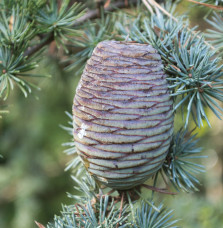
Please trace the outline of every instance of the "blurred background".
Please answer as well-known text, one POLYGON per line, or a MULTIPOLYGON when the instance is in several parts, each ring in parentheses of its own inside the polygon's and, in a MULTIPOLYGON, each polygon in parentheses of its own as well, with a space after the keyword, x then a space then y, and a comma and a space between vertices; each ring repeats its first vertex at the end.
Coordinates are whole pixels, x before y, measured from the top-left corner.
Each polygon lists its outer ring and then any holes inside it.
MULTIPOLYGON (((79 78, 74 76, 74 72, 64 72, 60 64, 60 56, 59 52, 55 52, 52 43, 50 50, 40 64, 38 72, 52 75, 52 77, 43 79, 37 83, 43 90, 34 92, 34 94, 25 99, 20 91, 16 90, 12 92, 11 96, 7 103, 11 104, 6 108, 11 112, 0 119, 0 154, 4 156, 0 160, 0 228, 30 228, 35 227, 34 221, 36 220, 44 225, 53 218, 54 214, 59 214, 62 203, 67 204, 72 204, 72 200, 67 197, 66 192, 74 193, 73 182, 70 177, 70 173, 64 171, 66 164, 70 158, 63 153, 64 148, 60 144, 71 140, 69 135, 59 127, 60 124, 67 125, 68 118, 65 114, 65 110, 71 112, 72 101, 79 78)), ((203 148, 203 154, 209 157, 200 161, 206 168, 206 173, 202 174, 199 178, 202 184, 199 192, 192 194, 183 193, 176 196, 166 196, 162 197, 168 207, 174 209, 175 217, 183 219, 179 222, 180 226, 186 228, 213 228, 223 227, 223 142, 223 121, 219 120, 210 113, 210 117, 212 128, 204 127, 200 132, 199 137, 201 137, 200 144, 203 148)), ((190 13, 190 17, 193 25, 199 24, 199 29, 203 30, 208 26, 204 23, 202 18, 205 13, 205 9, 197 7, 189 8, 188 3, 183 3, 178 11, 180 15, 186 8, 190 13)), ((176 127, 180 126, 176 122, 176 127)))

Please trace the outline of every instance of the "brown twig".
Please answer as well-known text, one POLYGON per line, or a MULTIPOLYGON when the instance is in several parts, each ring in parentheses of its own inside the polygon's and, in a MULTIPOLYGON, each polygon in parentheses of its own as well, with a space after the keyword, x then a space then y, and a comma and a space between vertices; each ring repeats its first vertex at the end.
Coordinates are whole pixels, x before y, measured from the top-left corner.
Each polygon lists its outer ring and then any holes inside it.
POLYGON ((97 8, 97 17, 100 18, 103 13, 104 9, 104 0, 95 0, 97 8))
POLYGON ((104 5, 104 7, 108 7, 110 5, 111 1, 112 0, 107 0, 104 5))
MULTIPOLYGON (((120 207, 119 220, 121 218, 122 210, 123 210, 124 196, 124 192, 122 192, 121 203, 120 207)), ((119 223, 117 223, 116 228, 120 227, 119 226, 119 223)))
POLYGON ((164 194, 173 195, 177 195, 177 193, 171 192, 166 191, 166 189, 163 189, 151 186, 144 184, 142 184, 142 186, 150 190, 164 194))
POLYGON ((148 0, 146 1, 150 3, 150 5, 151 5, 156 9, 157 8, 165 14, 172 19, 177 22, 177 19, 174 17, 167 11, 162 7, 154 0, 148 0))
POLYGON ((142 1, 146 7, 150 12, 152 15, 154 13, 152 8, 148 2, 146 1, 148 0, 142 0, 142 1))
POLYGON ((202 5, 209 8, 217 10, 223 10, 223 7, 210 4, 199 2, 192 0, 187 0, 187 1, 197 4, 202 5))
POLYGON ((161 176, 165 184, 168 191, 169 191, 169 186, 165 177, 164 178, 164 174, 162 170, 161 170, 160 174, 161 172, 161 176))
POLYGON ((45 226, 44 226, 38 222, 36 221, 35 220, 36 225, 40 228, 45 228, 45 226))
POLYGON ((80 212, 76 204, 75 203, 75 207, 77 211, 77 215, 81 216, 80 215, 80 212))
POLYGON ((115 189, 113 189, 109 191, 106 195, 110 196, 111 194, 115 192, 115 189))

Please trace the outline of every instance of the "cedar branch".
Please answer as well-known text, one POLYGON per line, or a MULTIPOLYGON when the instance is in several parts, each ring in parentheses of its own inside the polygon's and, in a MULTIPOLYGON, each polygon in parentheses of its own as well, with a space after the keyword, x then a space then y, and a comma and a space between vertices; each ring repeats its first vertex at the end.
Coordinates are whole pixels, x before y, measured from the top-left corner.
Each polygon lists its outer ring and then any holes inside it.
MULTIPOLYGON (((30 47, 25 51, 24 56, 30 57, 45 46, 51 43, 54 39, 53 33, 49 33, 51 34, 48 34, 42 38, 42 42, 39 43, 31 47, 30 47)), ((78 19, 77 20, 75 24, 74 22, 74 26, 78 26, 87 21, 91 19, 95 19, 98 18, 98 9, 93 9, 95 10, 90 10, 86 12, 86 14, 78 19)), ((130 7, 128 5, 127 7, 125 1, 121 1, 121 2, 114 3, 113 5, 109 5, 106 7, 104 7, 105 12, 110 12, 114 11, 118 9, 130 7)), ((137 2, 137 0, 132 0, 129 5, 133 4, 134 6, 137 2)))
MULTIPOLYGON (((176 18, 173 16, 168 12, 160 5, 154 0, 143 0, 144 5, 145 5, 150 12, 151 12, 151 8, 154 7, 155 10, 159 10, 169 17, 176 22, 178 22, 177 18, 176 18)), ((213 50, 215 50, 215 49, 211 44, 206 41, 203 42, 213 50)), ((202 38, 198 35, 198 33, 197 35, 195 31, 190 31, 194 34, 195 34, 198 39, 202 38)), ((186 28, 189 30, 190 30, 190 28, 186 28)))

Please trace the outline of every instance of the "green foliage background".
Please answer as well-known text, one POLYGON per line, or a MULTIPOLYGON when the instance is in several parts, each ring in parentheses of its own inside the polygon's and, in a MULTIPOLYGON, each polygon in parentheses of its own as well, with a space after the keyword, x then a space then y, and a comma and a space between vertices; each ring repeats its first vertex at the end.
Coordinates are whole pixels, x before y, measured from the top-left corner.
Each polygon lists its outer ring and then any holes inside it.
MULTIPOLYGON (((64 72, 59 62, 59 54, 52 53, 52 46, 49 53, 46 52, 46 57, 41 63, 37 73, 51 74, 53 78, 45 78, 38 82, 43 91, 37 92, 25 99, 21 92, 16 90, 11 94, 8 102, 10 105, 7 109, 11 112, 0 121, 0 152, 3 156, 0 160, 0 228, 28 228, 35 227, 34 220, 38 221, 45 224, 53 218, 54 214, 58 214, 61 208, 61 203, 71 203, 65 192, 75 193, 69 172, 64 172, 65 165, 70 159, 62 153, 63 149, 61 143, 68 141, 70 137, 59 126, 59 124, 66 124, 67 118, 63 111, 71 111, 72 101, 79 78, 74 71, 69 73, 64 72)), ((221 227, 223 223, 223 207, 222 203, 223 197, 223 169, 222 165, 223 161, 223 123, 210 113, 210 121, 212 125, 212 130, 205 126, 199 136, 202 137, 200 144, 204 149, 204 153, 210 157, 202 161, 207 168, 206 173, 201 175, 200 178, 202 184, 200 192, 192 194, 180 194, 174 197, 170 196, 161 196, 168 206, 175 209, 175 217, 183 219, 179 222, 180 227, 189 228, 195 227, 198 228, 221 227)), ((204 13, 201 8, 196 8, 191 11, 191 19, 194 24, 199 24, 199 19, 204 13)), ((202 23, 200 28, 204 29, 207 25, 202 23)), ((177 117, 176 124, 180 121, 177 117)), ((144 195, 149 194, 145 190, 144 195)), ((187 7, 183 6, 181 10, 187 7)))
POLYGON ((50 57, 41 64, 40 70, 52 74, 52 79, 44 79, 41 83, 42 91, 38 93, 39 101, 33 95, 26 99, 21 94, 18 90, 12 97, 10 102, 12 105, 8 107, 10 114, 4 117, 0 124, 1 137, 0 142, 0 152, 4 157, 0 162, 0 227, 34 227, 34 219, 46 221, 61 209, 61 202, 68 202, 66 195, 66 191, 72 191, 72 182, 68 173, 64 172, 65 165, 69 158, 62 153, 63 149, 61 144, 67 140, 67 134, 58 125, 67 121, 63 110, 70 110, 72 101, 72 88, 67 88, 76 84, 76 79, 63 73, 58 67, 56 59, 50 57))

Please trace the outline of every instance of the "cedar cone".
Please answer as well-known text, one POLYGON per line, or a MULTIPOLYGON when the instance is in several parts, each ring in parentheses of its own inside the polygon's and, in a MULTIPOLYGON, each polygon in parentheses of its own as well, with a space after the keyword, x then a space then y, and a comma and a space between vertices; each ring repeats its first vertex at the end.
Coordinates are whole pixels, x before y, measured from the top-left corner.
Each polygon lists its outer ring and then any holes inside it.
POLYGON ((144 182, 160 169, 167 155, 173 131, 173 119, 172 100, 169 94, 168 85, 161 61, 161 57, 153 47, 147 44, 141 44, 129 42, 107 41, 103 41, 98 44, 94 51, 85 68, 77 88, 73 106, 74 126, 74 137, 77 151, 89 173, 93 175, 99 182, 109 187, 122 190, 132 188, 144 182))

